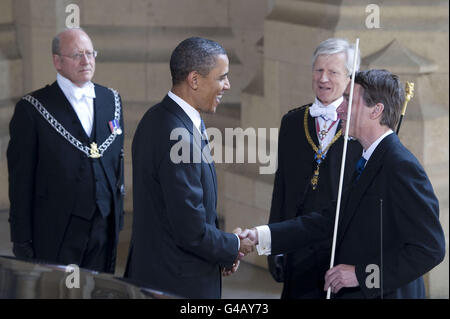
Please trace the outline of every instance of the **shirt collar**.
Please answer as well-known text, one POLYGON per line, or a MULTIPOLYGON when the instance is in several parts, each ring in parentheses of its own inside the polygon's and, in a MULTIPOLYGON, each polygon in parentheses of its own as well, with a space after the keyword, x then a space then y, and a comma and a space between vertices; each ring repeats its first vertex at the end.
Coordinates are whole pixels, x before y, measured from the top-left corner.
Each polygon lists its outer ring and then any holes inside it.
POLYGON ((378 145, 384 138, 394 132, 390 129, 381 136, 374 142, 371 145, 367 150, 363 150, 363 152, 362 156, 368 161, 378 145))
POLYGON ((337 99, 328 105, 326 107, 316 96, 314 103, 311 105, 310 110, 310 115, 313 117, 327 121, 331 120, 334 121, 338 119, 338 116, 336 112, 337 108, 340 106, 343 101, 343 97, 341 95, 341 97, 337 99))
POLYGON ((201 118, 200 114, 197 110, 184 100, 169 90, 168 95, 169 97, 182 108, 185 113, 186 113, 200 133, 201 133, 201 127, 200 129, 201 123, 201 118))
POLYGON ((343 97, 341 95, 341 97, 337 99, 328 105, 325 106, 320 100, 316 97, 314 102, 313 105, 316 105, 321 108, 331 108, 335 110, 338 108, 343 101, 343 97))
POLYGON ((71 81, 65 77, 58 73, 57 74, 57 82, 60 87, 65 94, 71 98, 79 101, 85 96, 89 98, 96 98, 95 92, 95 88, 94 84, 90 81, 84 84, 81 88, 77 86, 71 81))

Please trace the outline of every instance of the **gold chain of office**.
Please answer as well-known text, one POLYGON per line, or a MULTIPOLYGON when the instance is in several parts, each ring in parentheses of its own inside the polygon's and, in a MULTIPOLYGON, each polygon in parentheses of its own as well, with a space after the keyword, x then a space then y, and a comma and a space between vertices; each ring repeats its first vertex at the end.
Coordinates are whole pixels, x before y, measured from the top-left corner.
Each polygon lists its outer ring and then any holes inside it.
POLYGON ((323 151, 316 146, 313 141, 309 133, 308 122, 309 107, 307 107, 305 111, 304 120, 304 127, 306 138, 308 142, 311 146, 315 153, 315 160, 317 164, 315 171, 311 180, 312 189, 314 190, 317 188, 319 177, 320 164, 326 158, 326 153, 331 146, 342 136, 342 129, 339 130, 328 145, 323 151))

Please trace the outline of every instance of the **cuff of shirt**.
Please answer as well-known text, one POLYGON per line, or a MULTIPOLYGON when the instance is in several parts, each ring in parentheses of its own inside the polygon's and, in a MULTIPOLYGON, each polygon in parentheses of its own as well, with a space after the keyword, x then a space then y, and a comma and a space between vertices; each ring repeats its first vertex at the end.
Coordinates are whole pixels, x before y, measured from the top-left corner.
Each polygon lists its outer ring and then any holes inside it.
POLYGON ((236 234, 235 234, 238 240, 238 252, 240 249, 240 239, 238 235, 236 234))
POLYGON ((257 248, 258 255, 270 255, 271 253, 271 234, 270 229, 267 225, 266 225, 255 227, 258 234, 258 243, 256 246, 256 250, 257 248))

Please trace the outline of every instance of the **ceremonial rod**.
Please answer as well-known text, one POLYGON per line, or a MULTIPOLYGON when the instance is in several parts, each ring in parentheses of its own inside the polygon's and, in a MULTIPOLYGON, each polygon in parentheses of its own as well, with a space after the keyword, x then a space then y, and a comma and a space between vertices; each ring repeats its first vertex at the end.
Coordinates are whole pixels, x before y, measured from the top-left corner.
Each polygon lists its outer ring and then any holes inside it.
POLYGON ((405 85, 405 99, 402 111, 399 122, 397 127, 396 134, 398 135, 402 121, 402 120, 405 115, 407 107, 407 105, 410 100, 414 95, 414 84, 413 82, 409 82, 407 81, 405 85))
MULTIPOLYGON (((338 228, 339 214, 341 202, 344 172, 345 168, 345 162, 347 149, 349 128, 350 127, 351 113, 353 98, 353 93, 355 77, 356 65, 358 55, 359 41, 359 37, 356 40, 351 81, 350 87, 349 102, 347 113, 346 125, 344 139, 343 153, 341 163, 341 167, 339 184, 337 202, 334 228, 332 248, 330 264, 330 270, 334 264, 337 235, 338 228)), ((331 295, 331 285, 327 292, 327 299, 330 299, 331 295)))

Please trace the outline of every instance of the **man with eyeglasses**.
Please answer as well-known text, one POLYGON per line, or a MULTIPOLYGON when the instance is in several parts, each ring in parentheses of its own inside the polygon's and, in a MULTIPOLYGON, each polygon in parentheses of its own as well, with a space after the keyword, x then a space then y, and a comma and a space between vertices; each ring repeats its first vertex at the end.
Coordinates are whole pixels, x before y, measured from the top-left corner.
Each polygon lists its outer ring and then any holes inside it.
POLYGON ((9 181, 11 239, 13 243, 13 252, 16 257, 60 264, 75 264, 86 269, 114 273, 118 237, 123 225, 123 196, 124 192, 123 169, 123 120, 120 95, 116 91, 91 82, 95 71, 95 59, 97 54, 89 37, 82 29, 68 29, 55 36, 52 43, 53 62, 57 71, 56 82, 23 97, 17 104, 10 125, 10 140, 7 152, 9 181))

